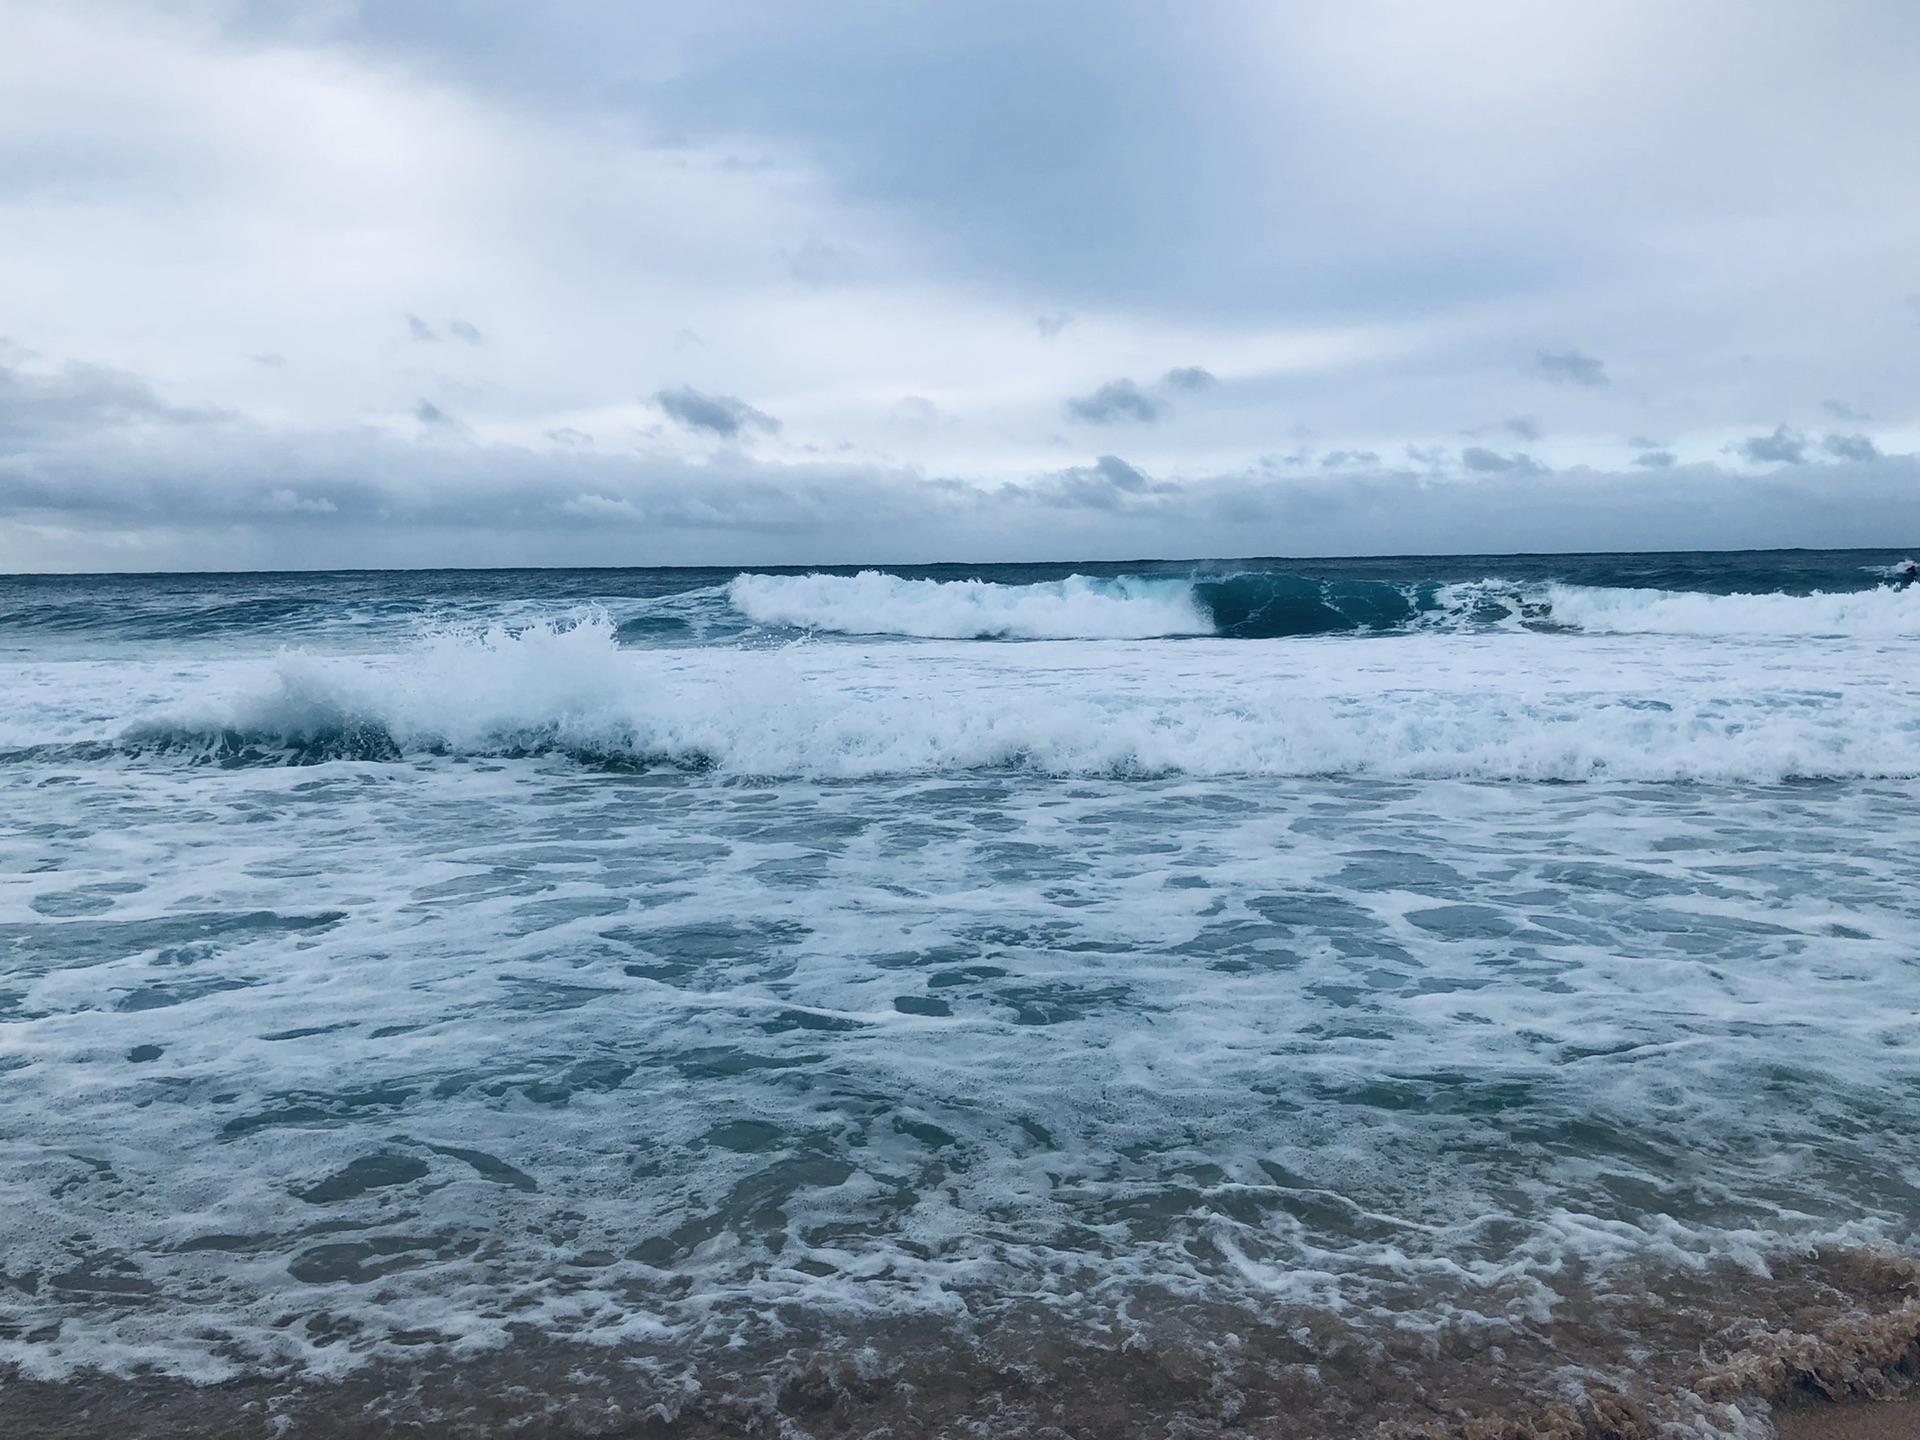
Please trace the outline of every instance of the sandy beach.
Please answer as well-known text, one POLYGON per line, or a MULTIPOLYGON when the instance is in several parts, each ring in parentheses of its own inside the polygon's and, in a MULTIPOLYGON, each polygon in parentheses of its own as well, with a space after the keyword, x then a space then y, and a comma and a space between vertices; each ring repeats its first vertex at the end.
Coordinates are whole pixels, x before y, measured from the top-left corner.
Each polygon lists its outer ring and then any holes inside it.
MULTIPOLYGON (((515 1386, 489 1395, 482 1386, 442 1376, 401 1395, 354 1382, 302 1392, 253 1381, 200 1389, 162 1380, 45 1386, 12 1382, 0 1389, 0 1425, 12 1440, 393 1440, 502 1440, 506 1437, 628 1437, 638 1440, 716 1440, 727 1436, 841 1437, 871 1440, 969 1435, 1117 1440, 1173 1434, 1211 1435, 1224 1440, 1296 1440, 1377 1435, 1385 1440, 1648 1440, 1664 1432, 1631 1406, 1573 1413, 1554 1406, 1484 1414, 1469 1420, 1378 1420, 1361 1413, 1329 1426, 1323 1417, 1272 1414, 1243 1424, 1194 1413, 1190 1395, 1155 1394, 1155 1386, 1116 1378, 1104 1399, 1081 1394, 1070 1404, 1003 1375, 1000 1386, 951 1409, 952 1395, 919 1407, 873 1394, 851 1398, 826 1384, 795 1384, 759 1410, 690 1411, 666 1421, 642 1394, 576 1371, 569 1378, 574 1394, 532 1393, 515 1386)), ((1750 1423, 1772 1427, 1779 1440, 1913 1440, 1920 1435, 1920 1399, 1844 1402, 1795 1400, 1750 1423)))
POLYGON ((1920 1435, 1920 1401, 1905 1400, 1837 1406, 1783 1408, 1774 1418, 1780 1440, 1912 1440, 1920 1435))

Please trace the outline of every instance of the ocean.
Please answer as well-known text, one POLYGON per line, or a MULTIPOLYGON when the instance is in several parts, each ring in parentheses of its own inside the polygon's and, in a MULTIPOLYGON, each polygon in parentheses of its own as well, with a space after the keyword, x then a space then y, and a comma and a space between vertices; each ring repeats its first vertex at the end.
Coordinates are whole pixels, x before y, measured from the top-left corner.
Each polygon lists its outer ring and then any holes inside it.
POLYGON ((1562 1434, 1759 1434, 1796 1385, 1869 1393, 1911 1341, 1920 1168, 1920 597, 1908 550, 940 567, 856 571, 550 570, 0 578, 0 1414, 19 1435, 53 1415, 122 1414, 120 1434, 493 1433, 1285 1434, 1453 1433, 1479 1416, 1558 1415, 1562 1434))

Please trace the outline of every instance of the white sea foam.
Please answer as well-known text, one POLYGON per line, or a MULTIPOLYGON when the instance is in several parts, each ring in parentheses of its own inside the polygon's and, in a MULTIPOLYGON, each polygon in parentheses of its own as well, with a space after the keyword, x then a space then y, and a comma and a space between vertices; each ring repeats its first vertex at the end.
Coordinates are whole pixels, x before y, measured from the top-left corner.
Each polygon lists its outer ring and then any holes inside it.
POLYGON ((245 1357, 339 1369, 439 1334, 453 1350, 505 1343, 520 1325, 600 1343, 635 1333, 708 1337, 769 1308, 978 1317, 983 1292, 1045 1294, 1060 1320, 1125 1316, 1134 1289, 1408 1327, 1472 1313, 1546 1321, 1575 1255, 1589 1274, 1646 1259, 1669 1271, 1764 1257, 1771 1245, 1903 1235, 1909 1075, 1915 989, 1909 867, 1898 843, 1915 787, 1713 792, 1606 787, 996 780, 847 786, 581 783, 561 766, 436 764, 295 771, 0 772, 10 1068, 0 1107, 0 1212, 9 1217, 7 1271, 40 1283, 0 1289, 0 1358, 44 1375, 149 1364, 211 1380, 245 1357), (316 1184, 383 1155, 412 1169, 361 1193, 314 1194, 316 1184), (153 1288, 132 1306, 86 1289, 93 1273, 153 1288), (168 934, 219 918, 243 922, 181 947, 168 934))
POLYGON ((910 580, 867 570, 853 577, 818 574, 799 576, 740 575, 727 588, 732 607, 759 624, 852 634, 964 639, 1140 638, 1213 633, 1213 624, 1187 581, 1129 578, 1097 579, 1081 576, 1037 584, 1011 585, 975 581, 910 580))
POLYGON ((1553 621, 1590 633, 1691 635, 1789 639, 1835 637, 1884 639, 1920 637, 1920 586, 1798 596, 1777 593, 1721 595, 1693 592, 1553 585, 1545 588, 1553 621))
MULTIPOLYGON (((756 623, 839 634, 959 639, 1099 639, 1210 635, 1215 624, 1192 579, 1081 578, 1024 585, 905 579, 871 570, 852 577, 821 574, 798 576, 740 575, 725 590, 732 609, 756 623)), ((1658 634, 1789 639, 1843 636, 1872 639, 1920 637, 1920 587, 1881 587, 1864 591, 1805 595, 1733 594, 1519 583, 1493 578, 1439 587, 1437 608, 1420 612, 1408 625, 1425 631, 1490 628, 1528 620, 1595 634, 1658 634)), ((1259 574, 1241 578, 1257 585, 1259 574)))

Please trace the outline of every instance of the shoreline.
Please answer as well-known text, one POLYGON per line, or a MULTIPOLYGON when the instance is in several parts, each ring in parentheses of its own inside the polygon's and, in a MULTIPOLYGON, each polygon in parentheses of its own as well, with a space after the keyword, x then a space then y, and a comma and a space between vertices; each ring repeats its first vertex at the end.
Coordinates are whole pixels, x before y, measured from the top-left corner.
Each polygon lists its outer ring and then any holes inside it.
MULTIPOLYGON (((462 1375, 459 1367, 291 1385, 254 1376, 205 1386, 165 1378, 123 1379, 95 1375, 59 1382, 0 1379, 0 1430, 13 1440, 384 1440, 502 1440, 506 1437, 645 1437, 649 1440, 710 1440, 747 1435, 913 1440, 962 1435, 1130 1440, 1174 1434, 1215 1436, 1222 1440, 1347 1440, 1656 1440, 1676 1418, 1617 1391, 1592 1390, 1579 1399, 1450 1415, 1295 1414, 1227 1415, 1217 1407, 1195 1406, 1193 1390, 1160 1374, 1131 1384, 1116 1374, 1103 1395, 1078 1386, 1073 1396, 1010 1371, 980 1378, 991 1384, 960 1404, 956 1395, 928 1396, 919 1404, 888 1386, 861 1387, 847 1375, 805 1370, 759 1404, 689 1402, 669 1414, 670 1393, 643 1385, 629 1389, 615 1370, 567 1373, 565 1387, 545 1390, 462 1375)), ((1770 1407, 1746 1395, 1690 1433, 1756 1440, 1916 1440, 1920 1435, 1920 1398, 1910 1392, 1830 1400, 1803 1392, 1770 1407)))
POLYGON ((1202 1434, 1228 1440, 1645 1440, 1677 1434, 1749 1440, 1913 1440, 1920 1436, 1920 1260, 1879 1250, 1810 1256, 1738 1288, 1603 1298, 1608 1323, 1596 1326, 1591 1295, 1530 1339, 1515 1332, 1366 1329, 1327 1315, 1186 1308, 1129 1316, 1129 1329, 1075 1330, 1041 1307, 1018 1307, 960 1324, 928 1318, 859 1327, 793 1312, 751 1345, 652 1349, 599 1347, 520 1329, 509 1346, 464 1358, 443 1352, 373 1358, 336 1378, 258 1371, 206 1385, 158 1375, 116 1377, 95 1371, 51 1381, 0 1371, 0 1433, 15 1440, 359 1440, 617 1436, 693 1440, 746 1435, 924 1440, 950 1436, 1107 1440, 1202 1434))

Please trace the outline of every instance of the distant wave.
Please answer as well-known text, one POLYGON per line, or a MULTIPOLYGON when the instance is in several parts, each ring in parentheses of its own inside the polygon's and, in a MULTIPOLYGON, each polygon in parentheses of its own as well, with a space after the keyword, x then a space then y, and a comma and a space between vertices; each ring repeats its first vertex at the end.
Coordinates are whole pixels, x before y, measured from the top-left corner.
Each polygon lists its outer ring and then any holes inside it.
POLYGON ((1094 579, 1082 576, 1028 585, 901 578, 874 570, 849 577, 821 574, 798 576, 740 575, 727 588, 732 607, 758 624, 855 634, 967 639, 1142 638, 1213 633, 1214 621, 1201 606, 1189 581, 1173 579, 1094 579))
POLYGON ((1475 582, 1323 580, 1283 572, 1257 571, 1215 577, 1099 579, 1081 576, 1026 585, 905 578, 870 570, 854 576, 742 574, 725 589, 732 610, 758 625, 853 635, 964 639, 1140 639, 1200 635, 1257 640, 1340 633, 1507 628, 1588 632, 1798 638, 1839 635, 1879 638, 1920 637, 1920 586, 1828 594, 1721 594, 1512 582, 1493 577, 1475 582))
POLYGON ((1604 589, 1552 585, 1545 588, 1548 611, 1555 621, 1588 633, 1628 633, 1765 638, 1857 637, 1871 639, 1920 637, 1920 586, 1801 596, 1778 594, 1714 594, 1638 589, 1604 589))
POLYGON ((1088 575, 1063 566, 989 566, 962 580, 951 571, 772 574, 719 571, 539 572, 409 572, 279 576, 0 577, 0 654, 45 658, 138 653, 157 644, 207 654, 266 654, 282 644, 358 654, 406 651, 436 629, 563 623, 583 606, 604 606, 624 646, 659 649, 779 642, 799 634, 1000 641, 1230 639, 1510 630, 1752 637, 1920 638, 1920 585, 1901 551, 1642 557, 1528 556, 1325 562, 1210 562, 1088 575))
MULTIPOLYGON (((605 615, 577 623, 437 639, 409 657, 283 657, 248 695, 218 706, 178 706, 104 741, 110 753, 224 766, 394 760, 413 755, 566 756, 595 766, 830 778, 949 773, 1001 767, 1057 775, 1318 775, 1535 780, 1746 781, 1920 774, 1920 694, 1893 658, 1860 672, 1838 658, 1826 669, 1781 671, 1762 656, 1725 656, 1703 671, 1688 640, 1651 641, 1654 652, 1576 649, 1513 635, 1492 648, 1464 638, 1356 655, 1340 646, 1298 651, 1290 669, 1254 649, 1168 647, 1119 653, 1104 645, 984 658, 959 645, 936 650, 874 648, 854 656, 840 646, 623 652, 605 615)), ((100 757, 102 742, 90 740, 72 758, 100 757)))

